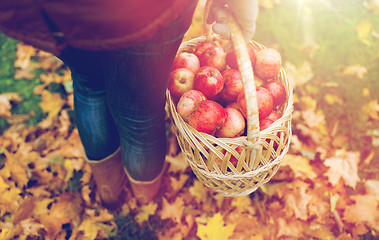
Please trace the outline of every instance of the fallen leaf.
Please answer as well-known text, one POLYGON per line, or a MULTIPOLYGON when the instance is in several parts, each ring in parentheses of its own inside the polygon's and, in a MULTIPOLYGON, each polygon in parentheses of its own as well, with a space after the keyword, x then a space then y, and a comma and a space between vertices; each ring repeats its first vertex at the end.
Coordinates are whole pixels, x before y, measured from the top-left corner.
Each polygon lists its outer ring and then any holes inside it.
POLYGON ((379 104, 377 99, 369 101, 367 104, 366 104, 362 106, 362 111, 368 115, 371 118, 375 120, 379 120, 379 104))
POLYGON ((358 224, 366 224, 370 227, 376 231, 379 231, 379 213, 378 209, 379 205, 378 204, 379 202, 376 196, 372 195, 355 195, 350 197, 356 202, 352 205, 348 205, 344 212, 343 220, 353 223, 358 224))
POLYGON ((136 222, 140 224, 141 226, 141 224, 149 219, 149 216, 155 214, 156 211, 158 206, 157 203, 153 202, 148 203, 150 204, 144 205, 142 206, 139 211, 135 217, 136 222))
POLYGON ((309 162, 309 159, 305 157, 300 155, 286 154, 283 159, 282 164, 282 166, 289 166, 294 172, 296 177, 303 177, 313 179, 317 177, 317 174, 314 172, 312 167, 309 162))
POLYGON ((359 152, 347 152, 344 150, 338 150, 335 157, 327 158, 324 162, 324 166, 330 167, 324 175, 328 177, 329 181, 333 186, 337 185, 338 181, 341 179, 343 179, 346 185, 351 187, 355 189, 357 183, 360 179, 358 175, 358 164, 360 160, 360 156, 359 152))
POLYGON ((225 223, 221 214, 217 213, 212 216, 212 217, 208 218, 207 222, 205 225, 201 224, 198 224, 197 235, 201 240, 229 240, 231 236, 232 236, 236 226, 236 224, 225 225, 225 223))
POLYGON ((198 180, 194 180, 193 187, 192 185, 189 189, 190 194, 194 197, 197 203, 199 203, 206 202, 206 201, 208 197, 208 191, 205 185, 198 180))
POLYGON ((53 117, 57 116, 61 109, 64 104, 64 100, 60 97, 59 93, 52 93, 47 90, 43 90, 41 96, 41 101, 39 104, 43 112, 48 114, 47 118, 50 119, 55 118, 53 117))
POLYGON ((286 212, 293 213, 295 217, 303 220, 307 220, 308 218, 308 205, 312 199, 312 195, 308 193, 309 184, 306 183, 298 180, 294 182, 287 186, 288 190, 284 193, 285 208, 286 212))
POLYGON ((10 111, 12 107, 11 102, 19 102, 23 99, 17 94, 19 93, 12 93, 8 92, 10 93, 4 93, 0 94, 0 117, 9 117, 12 115, 11 111, 10 111))
POLYGON ((278 224, 278 228, 277 239, 279 239, 284 236, 288 237, 292 237, 296 239, 301 239, 303 235, 302 232, 303 227, 300 221, 289 221, 285 219, 281 218, 279 218, 275 220, 278 224))
POLYGON ((236 208, 238 212, 242 212, 246 210, 246 208, 250 207, 252 204, 252 202, 249 196, 240 196, 242 197, 237 197, 233 198, 232 203, 231 201, 231 206, 236 208))
POLYGON ((37 237, 40 235, 41 231, 41 230, 45 230, 45 226, 41 224, 34 219, 30 218, 24 220, 19 223, 22 229, 23 233, 23 235, 27 236, 29 238, 37 237))
POLYGON ((163 198, 162 203, 162 210, 159 212, 162 219, 171 219, 175 221, 176 222, 181 222, 181 220, 183 215, 184 207, 185 209, 184 201, 181 197, 177 197, 174 202, 170 203, 171 202, 168 202, 166 198, 163 198))

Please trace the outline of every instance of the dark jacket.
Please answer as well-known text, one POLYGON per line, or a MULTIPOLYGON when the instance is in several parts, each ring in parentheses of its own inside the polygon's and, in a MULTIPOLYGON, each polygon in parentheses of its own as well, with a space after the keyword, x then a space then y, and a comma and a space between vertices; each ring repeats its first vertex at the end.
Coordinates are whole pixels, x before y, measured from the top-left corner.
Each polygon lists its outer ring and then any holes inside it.
POLYGON ((148 39, 158 30, 175 19, 192 0, 0 0, 0 31, 13 38, 31 45, 42 50, 50 52, 57 55, 62 49, 68 45, 77 48, 88 50, 110 50, 128 46, 134 43, 148 39))

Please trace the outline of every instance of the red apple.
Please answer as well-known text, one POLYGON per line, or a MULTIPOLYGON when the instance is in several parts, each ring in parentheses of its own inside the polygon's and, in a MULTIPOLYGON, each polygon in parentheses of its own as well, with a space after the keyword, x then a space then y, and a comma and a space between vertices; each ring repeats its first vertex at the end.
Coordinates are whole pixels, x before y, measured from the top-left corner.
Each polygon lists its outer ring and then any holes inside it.
POLYGON ((192 113, 197 103, 206 99, 205 95, 201 92, 197 90, 192 90, 185 91, 179 100, 177 106, 177 110, 178 114, 182 117, 184 121, 188 122, 189 115, 192 113))
POLYGON ((173 96, 175 98, 179 99, 182 95, 185 92, 191 89, 193 89, 194 83, 194 78, 195 74, 189 69, 185 68, 177 68, 171 72, 168 85, 168 88, 173 96))
POLYGON ((209 66, 204 66, 199 69, 199 70, 195 75, 194 79, 194 83, 193 85, 194 89, 201 91, 208 99, 216 97, 221 91, 223 88, 224 84, 224 80, 222 75, 216 68, 209 66))
POLYGON ((274 110, 264 119, 269 119, 275 122, 277 120, 282 116, 277 112, 274 110))
POLYGON ((225 113, 225 120, 223 124, 218 130, 215 135, 217 137, 224 138, 228 138, 240 136, 244 131, 245 129, 245 119, 241 112, 238 110, 234 108, 230 107, 231 108, 226 108, 224 109, 225 113))
POLYGON ((243 114, 239 105, 237 102, 238 101, 234 102, 233 102, 226 105, 226 108, 234 108, 240 111, 241 113, 242 114, 243 114))
MULTIPOLYGON (((261 131, 268 128, 270 126, 274 123, 274 121, 270 119, 266 118, 265 119, 261 119, 259 123, 260 127, 260 131, 261 131)), ((278 146, 277 142, 274 142, 273 147, 277 147, 278 146)), ((280 136, 280 134, 278 131, 276 135, 279 139, 280 136)), ((270 142, 268 141, 270 140, 266 139, 267 142, 270 142)))
POLYGON ((199 58, 200 62, 200 66, 211 66, 217 68, 220 72, 224 70, 225 68, 225 58, 226 54, 223 48, 222 47, 214 46, 212 47, 210 47, 206 48, 199 58))
POLYGON ((222 72, 222 73, 224 80, 224 86, 221 92, 220 91, 220 96, 224 101, 228 103, 236 101, 237 99, 238 94, 243 90, 243 82, 239 71, 235 69, 227 69, 222 72))
POLYGON ((200 57, 204 51, 206 49, 210 47, 212 47, 216 46, 215 43, 214 43, 210 41, 204 41, 195 48, 194 53, 197 57, 200 57))
POLYGON ((224 122, 225 118, 225 112, 223 107, 218 103, 214 101, 210 100, 204 100, 197 103, 193 112, 189 116, 188 123, 198 131, 206 133, 212 135, 217 131, 224 122))
POLYGON ((284 85, 280 82, 275 80, 271 80, 264 83, 262 87, 266 88, 271 94, 273 97, 273 106, 275 107, 285 103, 286 99, 286 91, 284 85))
MULTIPOLYGON (((272 112, 273 108, 273 100, 272 96, 268 90, 262 87, 256 87, 257 101, 259 115, 259 119, 262 119, 266 117, 272 112)), ((246 102, 245 95, 244 91, 241 91, 237 98, 237 102, 239 105, 241 109, 241 111, 245 117, 247 116, 246 109, 246 102)))
POLYGON ((262 80, 271 79, 277 77, 280 71, 281 67, 281 56, 279 52, 275 49, 271 48, 265 48, 267 49, 262 49, 257 52, 256 57, 254 68, 256 75, 258 75, 262 80))
MULTIPOLYGON (((234 49, 227 52, 225 61, 227 66, 228 65, 230 68, 237 69, 238 69, 238 65, 236 56, 235 51, 234 49)), ((253 67, 254 66, 256 57, 256 51, 249 43, 247 46, 248 53, 253 67)))
POLYGON ((200 62, 197 56, 193 53, 185 52, 184 52, 177 54, 174 60, 172 70, 179 68, 187 68, 191 70, 195 73, 197 72, 200 67, 200 62))

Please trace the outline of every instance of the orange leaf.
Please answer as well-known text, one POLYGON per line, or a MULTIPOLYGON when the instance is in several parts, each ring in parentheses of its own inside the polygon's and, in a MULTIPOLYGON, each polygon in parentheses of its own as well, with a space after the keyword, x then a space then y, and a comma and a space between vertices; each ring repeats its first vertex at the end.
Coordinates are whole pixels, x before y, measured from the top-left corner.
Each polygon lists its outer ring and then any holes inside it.
POLYGON ((308 205, 311 200, 312 200, 312 196, 307 192, 308 190, 308 184, 304 182, 300 181, 297 181, 290 185, 289 186, 290 189, 288 193, 286 193, 284 198, 285 200, 285 209, 287 209, 294 213, 294 215, 298 218, 303 220, 307 220, 308 218, 308 205))
POLYGON ((177 197, 173 203, 169 203, 166 199, 167 198, 163 198, 162 205, 162 210, 160 211, 160 215, 162 219, 166 219, 170 218, 174 220, 176 222, 181 222, 181 220, 183 213, 185 205, 184 206, 184 201, 181 197, 177 197))
POLYGON ((344 214, 343 220, 347 221, 352 223, 359 224, 365 223, 376 231, 379 231, 379 221, 378 198, 373 195, 355 195, 350 197, 355 201, 355 203, 346 207, 344 214))
POLYGON ((360 156, 359 152, 347 152, 344 150, 340 150, 336 152, 336 156, 325 160, 324 165, 329 167, 328 171, 324 174, 328 177, 330 184, 331 182, 333 186, 337 186, 339 180, 342 179, 344 180, 345 184, 355 189, 357 183, 360 179, 358 175, 358 164, 360 160, 360 156))
POLYGON ((5 94, 0 94, 0 117, 9 117, 12 115, 10 111, 12 107, 11 102, 19 102, 23 99, 16 93, 3 93, 5 94))

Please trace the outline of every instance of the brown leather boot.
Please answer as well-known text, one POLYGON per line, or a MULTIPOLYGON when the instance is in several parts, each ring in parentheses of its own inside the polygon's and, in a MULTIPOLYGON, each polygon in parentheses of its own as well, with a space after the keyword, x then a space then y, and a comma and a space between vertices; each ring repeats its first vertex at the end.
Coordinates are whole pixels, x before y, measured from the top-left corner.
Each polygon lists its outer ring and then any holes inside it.
POLYGON ((104 206, 110 210, 116 210, 120 208, 123 204, 125 200, 126 194, 125 190, 127 181, 127 177, 124 170, 124 165, 121 156, 121 152, 119 147, 114 153, 107 157, 101 160, 96 161, 92 160, 87 160, 92 171, 93 176, 101 199, 104 206))
POLYGON ((131 178, 131 177, 125 168, 125 171, 129 180, 133 193, 134 196, 140 203, 145 204, 149 203, 149 202, 154 200, 161 186, 162 178, 163 174, 166 170, 167 168, 167 164, 165 164, 161 172, 154 180, 150 181, 139 181, 131 178))

